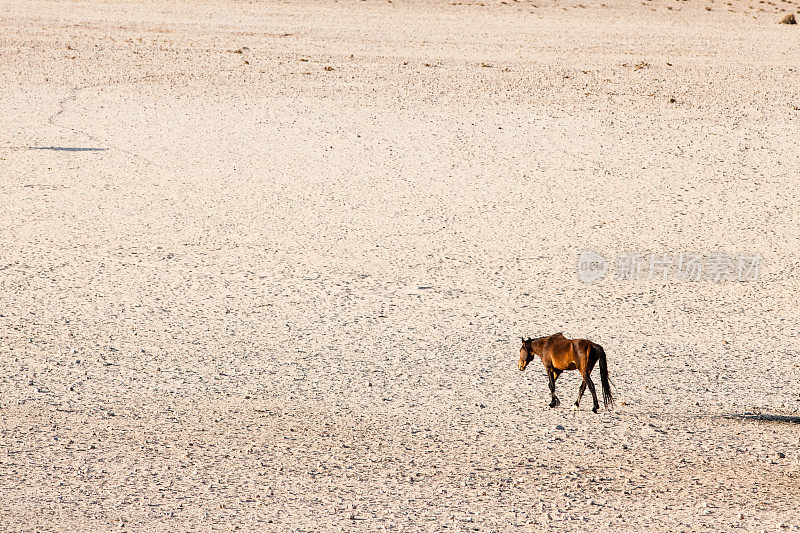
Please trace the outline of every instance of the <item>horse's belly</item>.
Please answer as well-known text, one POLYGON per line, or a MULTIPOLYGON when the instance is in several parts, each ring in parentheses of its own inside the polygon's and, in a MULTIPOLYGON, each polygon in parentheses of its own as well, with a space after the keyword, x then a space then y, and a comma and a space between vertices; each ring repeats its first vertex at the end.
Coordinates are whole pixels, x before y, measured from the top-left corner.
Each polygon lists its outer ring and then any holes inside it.
POLYGON ((573 362, 572 362, 567 365, 566 370, 575 370, 577 367, 575 363, 573 362))

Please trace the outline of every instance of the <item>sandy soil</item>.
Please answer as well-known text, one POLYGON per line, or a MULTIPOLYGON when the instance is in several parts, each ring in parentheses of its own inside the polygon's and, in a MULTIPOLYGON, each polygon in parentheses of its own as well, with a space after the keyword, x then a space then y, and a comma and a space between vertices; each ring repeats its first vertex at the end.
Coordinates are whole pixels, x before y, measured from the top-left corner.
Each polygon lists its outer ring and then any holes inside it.
POLYGON ((800 29, 776 22, 798 5, 791 2, 526 2, 69 2, 1 0, 0 13, 0 531, 87 530, 543 530, 770 530, 800 528, 798 312, 800 73, 800 29), (574 372, 558 380, 563 407, 551 410, 542 369, 516 370, 520 338, 560 331, 604 344, 618 403, 612 411, 568 410, 580 384, 574 372), (762 273, 756 281, 686 281, 675 276, 581 283, 576 258, 585 248, 603 253, 761 253, 762 273))

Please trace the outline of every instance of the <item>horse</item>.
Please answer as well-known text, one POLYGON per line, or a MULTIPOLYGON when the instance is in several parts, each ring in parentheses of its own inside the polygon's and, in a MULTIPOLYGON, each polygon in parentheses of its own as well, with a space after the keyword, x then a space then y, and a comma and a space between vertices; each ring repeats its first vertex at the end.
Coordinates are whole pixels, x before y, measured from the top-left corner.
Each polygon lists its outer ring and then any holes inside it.
POLYGON ((593 412, 597 414, 599 405, 594 383, 590 377, 595 363, 599 362, 604 408, 609 409, 613 404, 613 400, 607 366, 605 351, 601 346, 586 339, 567 339, 561 332, 553 335, 532 339, 522 337, 522 344, 518 366, 520 371, 524 371, 530 361, 532 361, 535 355, 539 356, 547 372, 551 397, 550 408, 556 407, 561 404, 555 393, 555 381, 564 370, 577 370, 581 373, 583 380, 573 409, 578 409, 581 398, 588 385, 593 398, 593 412))

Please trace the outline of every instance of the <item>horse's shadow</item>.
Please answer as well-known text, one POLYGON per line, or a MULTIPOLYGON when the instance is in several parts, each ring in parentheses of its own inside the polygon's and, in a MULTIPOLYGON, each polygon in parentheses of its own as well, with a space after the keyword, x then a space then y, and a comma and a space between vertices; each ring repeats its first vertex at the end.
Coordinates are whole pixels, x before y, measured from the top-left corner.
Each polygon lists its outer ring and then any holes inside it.
POLYGON ((764 422, 772 422, 779 423, 796 424, 800 425, 800 416, 785 415, 764 413, 743 413, 745 414, 729 415, 727 418, 739 420, 750 420, 764 422))
POLYGON ((33 150, 65 151, 66 152, 77 152, 100 151, 107 151, 109 148, 85 147, 74 147, 52 146, 48 146, 46 147, 28 147, 28 149, 33 150))

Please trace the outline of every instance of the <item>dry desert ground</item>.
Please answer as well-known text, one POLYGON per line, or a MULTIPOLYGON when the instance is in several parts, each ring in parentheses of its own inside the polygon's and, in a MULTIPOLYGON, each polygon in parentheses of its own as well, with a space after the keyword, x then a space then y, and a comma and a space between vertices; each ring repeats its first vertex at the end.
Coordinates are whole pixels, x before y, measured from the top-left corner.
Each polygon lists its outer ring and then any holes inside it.
POLYGON ((0 0, 0 531, 510 531, 776 531, 800 529, 800 381, 798 283, 800 256, 800 29, 778 23, 799 1, 554 0, 210 2, 0 0), (557 382, 562 406, 552 410, 542 365, 518 372, 519 338, 560 332, 604 345, 617 405, 593 415, 590 398, 571 412, 580 378, 568 371, 557 382), (603 262, 578 270, 581 252, 594 251, 607 260, 606 276, 589 283, 603 262))

